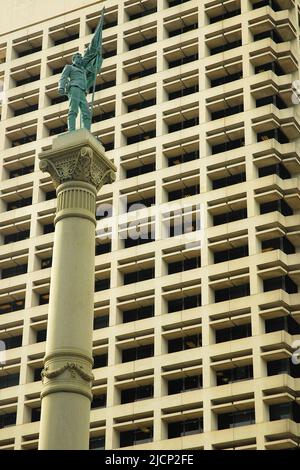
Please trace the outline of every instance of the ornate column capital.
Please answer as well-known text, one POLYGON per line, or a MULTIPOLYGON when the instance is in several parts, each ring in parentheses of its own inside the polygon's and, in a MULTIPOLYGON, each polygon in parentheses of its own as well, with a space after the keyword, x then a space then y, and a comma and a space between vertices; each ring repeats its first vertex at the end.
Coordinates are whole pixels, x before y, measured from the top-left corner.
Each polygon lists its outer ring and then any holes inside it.
POLYGON ((105 156, 104 149, 100 142, 86 129, 80 129, 80 130, 60 135, 54 140, 52 149, 44 152, 39 155, 40 163, 40 169, 44 172, 50 173, 55 187, 57 188, 60 184, 68 182, 82 182, 91 184, 98 192, 105 183, 112 183, 115 179, 116 166, 105 156))

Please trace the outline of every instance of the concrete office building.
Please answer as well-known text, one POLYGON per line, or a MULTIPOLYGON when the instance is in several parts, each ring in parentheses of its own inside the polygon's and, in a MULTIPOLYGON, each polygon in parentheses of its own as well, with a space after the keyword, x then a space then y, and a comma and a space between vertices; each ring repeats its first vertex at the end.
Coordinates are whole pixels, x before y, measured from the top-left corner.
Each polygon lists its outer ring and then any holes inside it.
MULTIPOLYGON (((104 186, 98 198, 99 210, 95 243, 94 398, 91 412, 90 449, 296 449, 300 442, 300 366, 291 360, 300 336, 300 204, 299 107, 292 102, 292 83, 299 78, 299 0, 107 0, 103 46, 105 61, 97 82, 92 133, 99 138, 118 170, 116 183, 104 186), (138 221, 145 238, 131 236, 138 221), (179 207, 184 208, 186 219, 182 219, 179 207)), ((0 134, 1 182, 0 245, 0 339, 6 343, 6 358, 0 369, 0 449, 36 449, 38 444, 41 382, 40 373, 44 357, 56 197, 50 178, 39 170, 37 154, 51 147, 54 136, 66 130, 68 104, 56 91, 62 67, 71 61, 73 52, 83 52, 97 23, 102 6, 98 1, 76 0, 43 2, 43 6, 36 0, 15 0, 0 21, 0 79, 3 83, 0 134)))

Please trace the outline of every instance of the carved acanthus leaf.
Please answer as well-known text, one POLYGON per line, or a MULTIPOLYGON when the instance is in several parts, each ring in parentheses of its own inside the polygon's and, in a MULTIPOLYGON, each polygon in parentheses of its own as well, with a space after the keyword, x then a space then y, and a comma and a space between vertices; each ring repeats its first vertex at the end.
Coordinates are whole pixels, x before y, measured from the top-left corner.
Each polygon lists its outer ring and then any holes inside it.
POLYGON ((40 161, 40 169, 45 172, 49 172, 56 187, 65 182, 70 181, 80 181, 90 183, 99 191, 103 184, 113 182, 115 179, 115 172, 111 169, 110 169, 105 161, 96 156, 92 148, 84 146, 79 149, 78 148, 68 153, 65 152, 55 156, 55 158, 46 158, 40 161))

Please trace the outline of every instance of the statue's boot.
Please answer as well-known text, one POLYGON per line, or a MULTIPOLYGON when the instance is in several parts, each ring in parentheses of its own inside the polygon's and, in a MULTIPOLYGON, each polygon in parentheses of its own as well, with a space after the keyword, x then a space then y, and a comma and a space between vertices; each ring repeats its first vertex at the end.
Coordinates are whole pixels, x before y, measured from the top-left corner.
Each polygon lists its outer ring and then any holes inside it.
POLYGON ((71 131, 75 131, 76 127, 76 117, 71 115, 72 116, 68 116, 68 130, 71 131))
POLYGON ((84 128, 85 128, 90 131, 91 129, 91 119, 86 117, 83 117, 82 119, 84 128))

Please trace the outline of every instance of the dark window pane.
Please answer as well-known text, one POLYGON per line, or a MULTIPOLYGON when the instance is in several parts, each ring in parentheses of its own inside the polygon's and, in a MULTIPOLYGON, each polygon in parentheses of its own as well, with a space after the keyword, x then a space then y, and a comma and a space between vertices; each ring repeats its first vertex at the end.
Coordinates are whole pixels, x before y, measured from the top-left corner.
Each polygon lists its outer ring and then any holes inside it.
POLYGON ((89 449, 92 450, 105 450, 105 436, 101 436, 99 437, 91 438, 89 442, 89 449))
POLYGON ((102 354, 104 355, 94 356, 94 368, 106 367, 108 363, 108 355, 106 354, 102 354))
POLYGON ((251 324, 249 323, 250 324, 239 325, 234 327, 217 330, 216 331, 215 333, 216 337, 216 343, 224 342, 242 338, 251 336, 252 335, 251 324))
POLYGON ((125 323, 140 320, 146 318, 153 317, 154 315, 154 305, 149 305, 147 306, 143 306, 136 309, 126 310, 128 311, 123 311, 123 323, 125 323))
POLYGON ((11 374, 0 376, 0 389, 6 388, 19 385, 19 373, 13 373, 15 374, 11 374))
POLYGON ((109 315, 104 315, 106 316, 99 316, 94 318, 93 327, 94 330, 104 328, 109 326, 109 315))
POLYGON ((223 414, 221 414, 217 416, 218 422, 218 428, 219 430, 243 426, 253 424, 255 423, 255 411, 253 410, 246 410, 244 411, 240 411, 223 414))
POLYGON ((152 357, 154 354, 154 347, 153 343, 148 345, 144 345, 133 348, 127 349, 122 351, 122 363, 133 361, 149 357, 152 357))
POLYGON ((145 443, 152 442, 153 438, 153 427, 143 426, 142 429, 135 429, 133 430, 120 432, 120 447, 133 446, 133 445, 145 443))
POLYGON ((215 302, 221 302, 223 301, 235 299, 240 297, 249 296, 250 294, 250 285, 248 284, 242 284, 244 285, 235 286, 223 289, 217 290, 215 292, 215 302))

